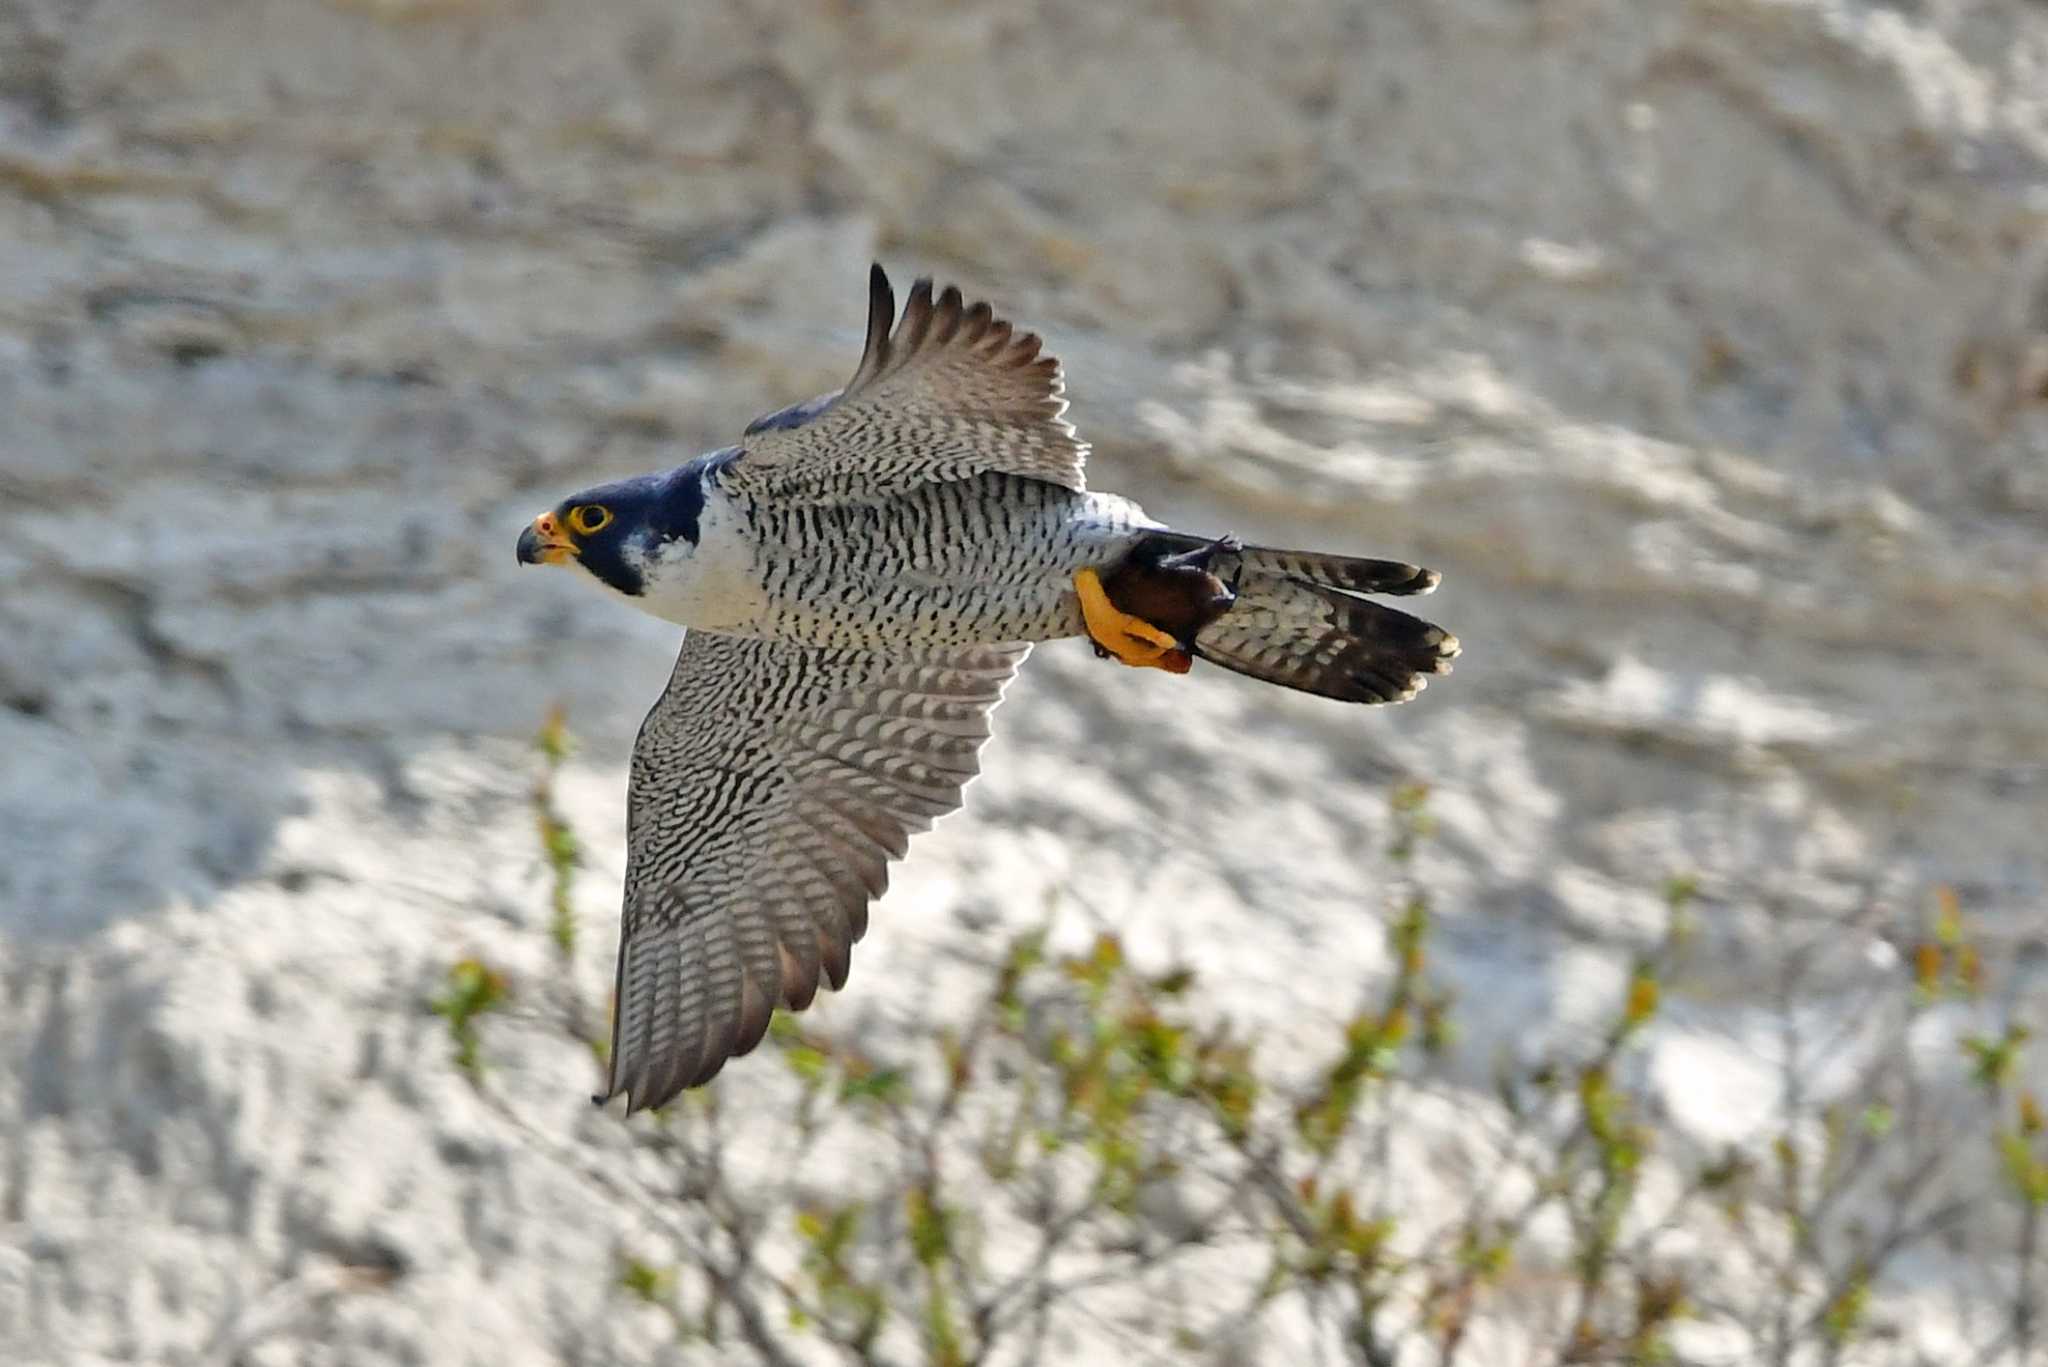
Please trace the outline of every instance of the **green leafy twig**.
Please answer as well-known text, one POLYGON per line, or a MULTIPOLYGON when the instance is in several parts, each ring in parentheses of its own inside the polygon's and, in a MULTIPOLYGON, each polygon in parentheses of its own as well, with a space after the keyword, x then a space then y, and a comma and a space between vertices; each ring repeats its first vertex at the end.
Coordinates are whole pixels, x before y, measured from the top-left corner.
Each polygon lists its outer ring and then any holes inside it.
POLYGON ((454 1063, 474 1085, 481 1083, 483 1075, 478 1024, 483 1016, 502 1007, 510 994, 506 979, 479 959, 472 957, 461 960, 450 968, 444 990, 430 1001, 430 1008, 445 1019, 455 1048, 454 1063))
POLYGON ((574 747, 566 726, 566 712, 559 704, 551 709, 535 742, 543 758, 543 769, 534 789, 532 799, 542 853, 550 873, 550 937, 563 961, 573 958, 579 929, 573 899, 574 876, 581 863, 581 844, 555 802, 555 784, 560 771, 574 747))

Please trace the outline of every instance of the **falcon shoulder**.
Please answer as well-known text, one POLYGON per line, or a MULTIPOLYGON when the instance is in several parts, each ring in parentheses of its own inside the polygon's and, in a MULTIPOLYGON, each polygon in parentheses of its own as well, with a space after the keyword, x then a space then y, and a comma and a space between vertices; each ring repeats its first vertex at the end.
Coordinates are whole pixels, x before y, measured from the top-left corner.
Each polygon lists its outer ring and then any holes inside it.
POLYGON ((821 984, 844 986, 852 946, 865 932, 869 905, 887 886, 889 861, 905 854, 908 837, 958 807, 989 731, 989 714, 1030 648, 1026 644, 934 649, 896 655, 738 638, 694 630, 686 634, 670 683, 643 723, 633 754, 628 804, 628 857, 607 1100, 626 1092, 629 1112, 661 1105, 759 1044, 775 1007, 805 1008, 821 984))
POLYGON ((897 321, 894 292, 883 269, 871 268, 866 346, 859 366, 844 390, 767 414, 746 428, 743 456, 724 478, 732 491, 792 502, 825 503, 863 502, 906 492, 920 484, 964 479, 985 473, 1006 473, 1045 481, 1078 491, 1084 488, 1086 447, 1063 416, 1066 406, 1060 362, 1043 352, 1040 338, 996 317, 985 301, 968 305, 953 285, 934 296, 931 279, 918 279, 897 321))

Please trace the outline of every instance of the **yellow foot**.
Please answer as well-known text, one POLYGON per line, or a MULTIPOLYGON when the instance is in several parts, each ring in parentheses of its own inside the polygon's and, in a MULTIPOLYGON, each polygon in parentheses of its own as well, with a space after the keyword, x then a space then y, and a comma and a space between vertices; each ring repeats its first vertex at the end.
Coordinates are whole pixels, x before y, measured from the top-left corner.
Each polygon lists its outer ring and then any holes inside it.
POLYGON ((1170 634, 1140 618, 1123 612, 1111 602, 1094 568, 1083 568, 1075 574, 1075 586, 1089 635, 1099 648, 1124 664, 1135 667, 1155 667, 1179 674, 1190 672, 1191 657, 1170 634))

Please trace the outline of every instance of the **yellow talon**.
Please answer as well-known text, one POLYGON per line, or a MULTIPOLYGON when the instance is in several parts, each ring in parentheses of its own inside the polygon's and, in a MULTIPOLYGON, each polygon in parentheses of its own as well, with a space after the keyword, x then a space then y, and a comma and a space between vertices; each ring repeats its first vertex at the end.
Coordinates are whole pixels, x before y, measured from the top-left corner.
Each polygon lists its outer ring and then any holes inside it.
POLYGON ((1175 673, 1188 673, 1192 659, 1171 634, 1136 616, 1124 612, 1111 602, 1094 568, 1084 568, 1076 572, 1074 582, 1089 636, 1099 646, 1126 666, 1159 668, 1175 673))

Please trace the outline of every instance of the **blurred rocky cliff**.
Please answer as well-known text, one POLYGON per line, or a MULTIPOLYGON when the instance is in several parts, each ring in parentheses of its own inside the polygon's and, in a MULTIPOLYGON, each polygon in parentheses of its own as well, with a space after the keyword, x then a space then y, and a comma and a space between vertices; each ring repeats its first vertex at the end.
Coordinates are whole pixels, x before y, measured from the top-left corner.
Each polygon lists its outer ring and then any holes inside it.
MULTIPOLYGON (((1466 642, 1456 673, 1404 708, 1354 711, 1201 671, 1186 680, 1114 669, 1074 642, 1040 651, 1009 701, 969 809, 917 843, 825 1022, 857 1023, 878 1048, 946 1006, 960 959, 1057 903, 1152 954, 1182 953, 1279 1059, 1385 973, 1380 891, 1389 786, 1425 779, 1439 830, 1419 869, 1437 899, 1475 1108, 1497 1057, 1572 1031, 1612 999, 1674 873, 1700 878, 1702 948, 1649 1046, 1673 1120, 1704 1143, 1754 1138, 1775 1107, 1776 970, 1795 949, 1811 970, 1797 1008, 1840 1017, 1899 980, 1934 886, 1954 888, 2013 1000, 2041 1015, 2048 799, 2048 8, 2028 1, 1730 0, 1142 5, 510 0, 0 0, 0 1357, 9 1362, 559 1362, 645 1352, 604 1301, 620 1213, 530 1156, 472 1101, 423 1002, 452 958, 476 950, 545 976, 528 738, 557 699, 584 743, 563 794, 592 848, 584 973, 608 984, 626 752, 677 634, 512 558, 522 522, 571 488, 728 442, 755 413, 842 383, 858 353, 866 264, 953 279, 1049 339, 1095 455, 1090 477, 1182 525, 1422 562, 1446 573, 1429 612, 1466 642), (366 1261, 404 1273, 374 1296, 317 1289, 366 1261)), ((540 1050, 512 1065, 535 1110, 600 1140, 617 1119, 587 1114, 588 1059, 540 1050)))

